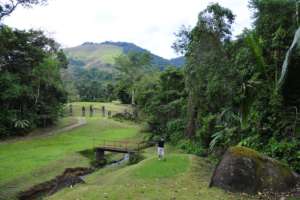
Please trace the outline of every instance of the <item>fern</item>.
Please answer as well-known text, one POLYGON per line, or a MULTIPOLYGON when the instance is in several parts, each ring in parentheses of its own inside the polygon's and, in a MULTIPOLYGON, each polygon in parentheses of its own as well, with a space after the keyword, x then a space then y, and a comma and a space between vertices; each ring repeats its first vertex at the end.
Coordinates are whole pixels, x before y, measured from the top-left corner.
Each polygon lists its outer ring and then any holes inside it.
POLYGON ((27 120, 18 120, 18 119, 14 121, 14 127, 17 128, 24 129, 29 127, 30 126, 30 122, 27 120))

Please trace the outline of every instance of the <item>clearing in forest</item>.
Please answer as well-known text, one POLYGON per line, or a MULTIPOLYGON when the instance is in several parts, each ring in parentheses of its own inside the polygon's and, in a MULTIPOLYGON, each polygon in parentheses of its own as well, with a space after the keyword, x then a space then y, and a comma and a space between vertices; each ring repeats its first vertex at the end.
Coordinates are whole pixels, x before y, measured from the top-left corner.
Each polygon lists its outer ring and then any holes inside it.
MULTIPOLYGON (((0 144, 0 199, 10 199, 16 195, 20 191, 25 190, 39 183, 49 180, 62 173, 66 168, 75 167, 86 167, 90 166, 90 160, 79 152, 86 150, 91 149, 104 140, 126 140, 138 137, 139 128, 137 125, 115 121, 111 119, 100 117, 100 113, 97 117, 86 117, 87 124, 72 130, 51 135, 45 134, 31 136, 14 140, 2 142, 0 144)), ((125 106, 112 104, 104 104, 115 109, 123 110, 125 106)), ((60 126, 66 126, 64 118, 60 126)), ((89 104, 84 105, 89 106, 89 104)))
MULTIPOLYGON (((65 199, 91 200, 108 199, 126 199, 131 200, 136 199, 167 200, 174 199, 225 200, 249 200, 257 198, 244 195, 228 193, 216 188, 208 188, 210 178, 214 168, 215 163, 209 159, 183 153, 174 147, 167 145, 166 150, 166 160, 158 160, 156 154, 156 148, 153 147, 145 149, 142 152, 144 159, 138 163, 133 165, 122 164, 100 169, 84 178, 85 184, 78 184, 71 188, 65 188, 51 196, 46 197, 46 199, 56 200, 65 199)), ((140 131, 140 125, 127 122, 120 122, 104 117, 100 117, 99 113, 94 117, 85 116, 86 125, 76 128, 72 130, 51 135, 30 137, 25 140, 16 140, 0 143, 0 199, 13 199, 21 191, 27 190, 35 185, 49 180, 62 173, 66 168, 83 167, 89 167, 91 159, 79 152, 90 150, 105 140, 139 140, 143 137, 140 131)), ((103 104, 112 110, 121 111, 128 108, 112 104, 75 103, 74 105, 76 116, 80 115, 80 107, 92 104, 99 110, 103 104)), ((67 122, 63 122, 64 126, 67 122)))
POLYGON ((47 198, 50 200, 69 200, 74 199, 83 200, 87 199, 92 200, 106 199, 117 200, 132 200, 136 199, 147 200, 204 200, 251 200, 257 198, 244 195, 228 193, 216 188, 208 188, 209 181, 213 170, 214 163, 208 159, 200 158, 196 156, 185 154, 167 145, 167 155, 165 160, 158 160, 155 152, 155 148, 146 149, 143 153, 145 159, 137 164, 133 165, 126 165, 109 168, 104 168, 86 177, 86 183, 77 185, 72 188, 67 188, 47 198))

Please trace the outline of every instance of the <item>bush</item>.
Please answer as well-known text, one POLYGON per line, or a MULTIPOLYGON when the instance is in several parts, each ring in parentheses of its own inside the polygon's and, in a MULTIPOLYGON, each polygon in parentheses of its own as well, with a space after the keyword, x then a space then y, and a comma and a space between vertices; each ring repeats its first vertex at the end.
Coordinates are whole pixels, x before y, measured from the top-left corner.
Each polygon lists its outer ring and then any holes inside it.
POLYGON ((284 162, 288 164, 295 170, 300 173, 300 161, 299 163, 300 155, 300 145, 299 141, 296 140, 298 139, 286 139, 278 141, 276 138, 272 137, 269 141, 264 150, 263 148, 263 151, 268 155, 274 158, 280 159, 284 162))
POLYGON ((171 143, 175 144, 179 141, 184 138, 184 134, 185 124, 185 120, 181 119, 176 119, 168 122, 166 126, 167 126, 166 130, 167 134, 167 137, 170 139, 171 143))
POLYGON ((135 164, 139 162, 144 159, 144 156, 139 152, 135 153, 131 153, 129 156, 129 163, 130 165, 135 164))
POLYGON ((212 136, 216 130, 215 128, 217 117, 217 115, 209 114, 208 115, 202 118, 201 123, 201 128, 199 129, 198 130, 196 134, 197 136, 200 140, 204 148, 209 148, 210 143, 212 139, 212 136))
POLYGON ((122 120, 126 120, 133 121, 135 120, 135 118, 133 114, 128 112, 123 112, 125 113, 117 113, 112 116, 114 119, 122 121, 122 120))
POLYGON ((187 153, 191 154, 195 154, 199 156, 206 156, 207 154, 207 152, 200 143, 194 142, 190 140, 184 139, 186 140, 182 140, 178 142, 177 146, 181 149, 183 150, 187 153))
POLYGON ((275 158, 284 162, 287 164, 296 171, 300 173, 300 165, 299 161, 300 157, 300 143, 295 138, 291 139, 290 138, 284 139, 277 139, 273 137, 267 140, 263 140, 261 136, 259 134, 255 134, 252 136, 250 136, 246 138, 239 143, 239 145, 244 146, 258 150, 266 154, 271 157, 275 158))

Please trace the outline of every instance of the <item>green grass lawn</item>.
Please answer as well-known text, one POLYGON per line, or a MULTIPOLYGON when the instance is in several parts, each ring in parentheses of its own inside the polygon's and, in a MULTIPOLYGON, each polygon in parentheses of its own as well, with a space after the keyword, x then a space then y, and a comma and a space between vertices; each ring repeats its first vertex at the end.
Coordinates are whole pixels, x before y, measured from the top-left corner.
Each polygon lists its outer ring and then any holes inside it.
POLYGON ((44 128, 40 128, 36 129, 30 133, 27 137, 22 138, 18 138, 18 137, 8 140, 8 142, 13 142, 17 140, 30 139, 35 136, 43 136, 46 134, 44 133, 49 133, 53 134, 57 132, 60 132, 60 130, 67 127, 78 123, 78 117, 73 117, 69 116, 71 117, 66 117, 59 119, 59 120, 56 124, 49 127, 44 128))
MULTIPOLYGON (((148 148, 142 152, 145 159, 134 165, 125 165, 103 168, 91 174, 86 177, 86 184, 79 184, 72 188, 66 188, 51 196, 45 199, 58 200, 99 200, 103 199, 120 200, 197 200, 251 200, 257 198, 239 194, 226 193, 222 190, 215 188, 208 188, 209 183, 214 167, 214 163, 208 159, 198 157, 182 153, 177 149, 171 146, 167 145, 166 150, 166 158, 163 160, 158 160, 156 153, 156 148, 148 148)), ((103 140, 139 140, 143 136, 139 134, 140 126, 132 123, 115 121, 111 119, 100 117, 100 113, 97 117, 86 117, 87 124, 83 126, 69 131, 51 135, 28 137, 25 139, 13 140, 0 143, 0 199, 7 200, 14 199, 19 192, 28 189, 34 185, 49 180, 62 173, 66 168, 73 167, 90 167, 90 160, 87 156, 94 156, 91 154, 85 155, 81 152, 90 152, 90 149, 101 144, 103 140)), ((103 104, 108 108, 117 112, 131 107, 121 105, 117 103, 94 103, 83 102, 72 104, 78 108, 91 105, 100 109, 103 104)), ((66 118, 59 123, 57 127, 64 127, 73 122, 71 118, 66 118)), ((119 155, 112 155, 111 157, 119 158, 119 155)), ((80 109, 75 112, 80 113, 80 109)))
POLYGON ((167 177, 171 177, 177 174, 182 173, 186 171, 189 165, 189 160, 187 156, 183 155, 171 155, 166 158, 167 159, 161 160, 159 160, 155 157, 151 159, 146 160, 144 164, 144 165, 139 166, 133 173, 135 177, 143 179, 163 178, 167 177))
MULTIPOLYGON (((73 116, 81 116, 82 114, 82 107, 85 106, 86 112, 86 116, 89 116, 89 109, 91 104, 95 110, 94 112, 94 116, 102 116, 102 106, 104 106, 106 110, 106 112, 109 111, 111 111, 113 115, 114 114, 118 112, 124 112, 125 110, 130 111, 132 109, 130 105, 124 105, 117 102, 108 103, 100 102, 76 102, 72 103, 68 103, 72 105, 73 109, 73 116)), ((67 113, 68 111, 68 104, 66 107, 67 113)))
POLYGON ((70 131, 49 136, 26 138, 25 140, 9 141, 0 143, 0 200, 4 195, 4 199, 10 199, 18 192, 38 183, 48 180, 63 172, 65 168, 70 167, 89 166, 89 162, 90 160, 80 154, 79 151, 90 149, 102 143, 103 140, 119 140, 132 138, 136 138, 139 131, 139 127, 135 125, 118 122, 110 119, 99 117, 87 117, 87 123, 86 125, 70 131))
POLYGON ((71 188, 67 188, 46 199, 53 200, 99 200, 103 199, 116 200, 201 200, 247 200, 256 199, 245 195, 228 193, 216 188, 208 188, 209 180, 213 170, 213 165, 209 160, 190 155, 175 152, 171 152, 167 155, 165 160, 158 160, 155 154, 155 148, 150 148, 145 155, 146 159, 135 165, 111 168, 104 168, 90 175, 86 179, 86 184, 81 184, 71 188))
POLYGON ((77 119, 74 117, 65 117, 58 121, 57 125, 56 123, 56 128, 58 129, 66 127, 70 125, 75 124, 77 123, 77 119))

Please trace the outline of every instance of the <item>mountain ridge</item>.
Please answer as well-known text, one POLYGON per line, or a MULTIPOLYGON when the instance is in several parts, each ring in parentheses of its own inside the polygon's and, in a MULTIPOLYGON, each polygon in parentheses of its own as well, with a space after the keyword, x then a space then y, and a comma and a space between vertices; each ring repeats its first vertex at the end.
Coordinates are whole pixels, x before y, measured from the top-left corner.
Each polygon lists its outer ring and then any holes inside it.
POLYGON ((105 41, 100 43, 90 42, 85 42, 80 45, 74 47, 66 48, 64 50, 70 62, 70 66, 80 66, 86 68, 98 68, 105 71, 109 71, 113 70, 114 66, 114 58, 122 54, 127 54, 131 51, 136 52, 146 52, 150 54, 152 58, 152 64, 156 67, 162 70, 169 66, 181 67, 184 63, 184 57, 179 57, 170 59, 166 59, 153 53, 148 50, 141 47, 133 43, 128 42, 124 42, 118 41, 119 42, 109 41, 105 41))

